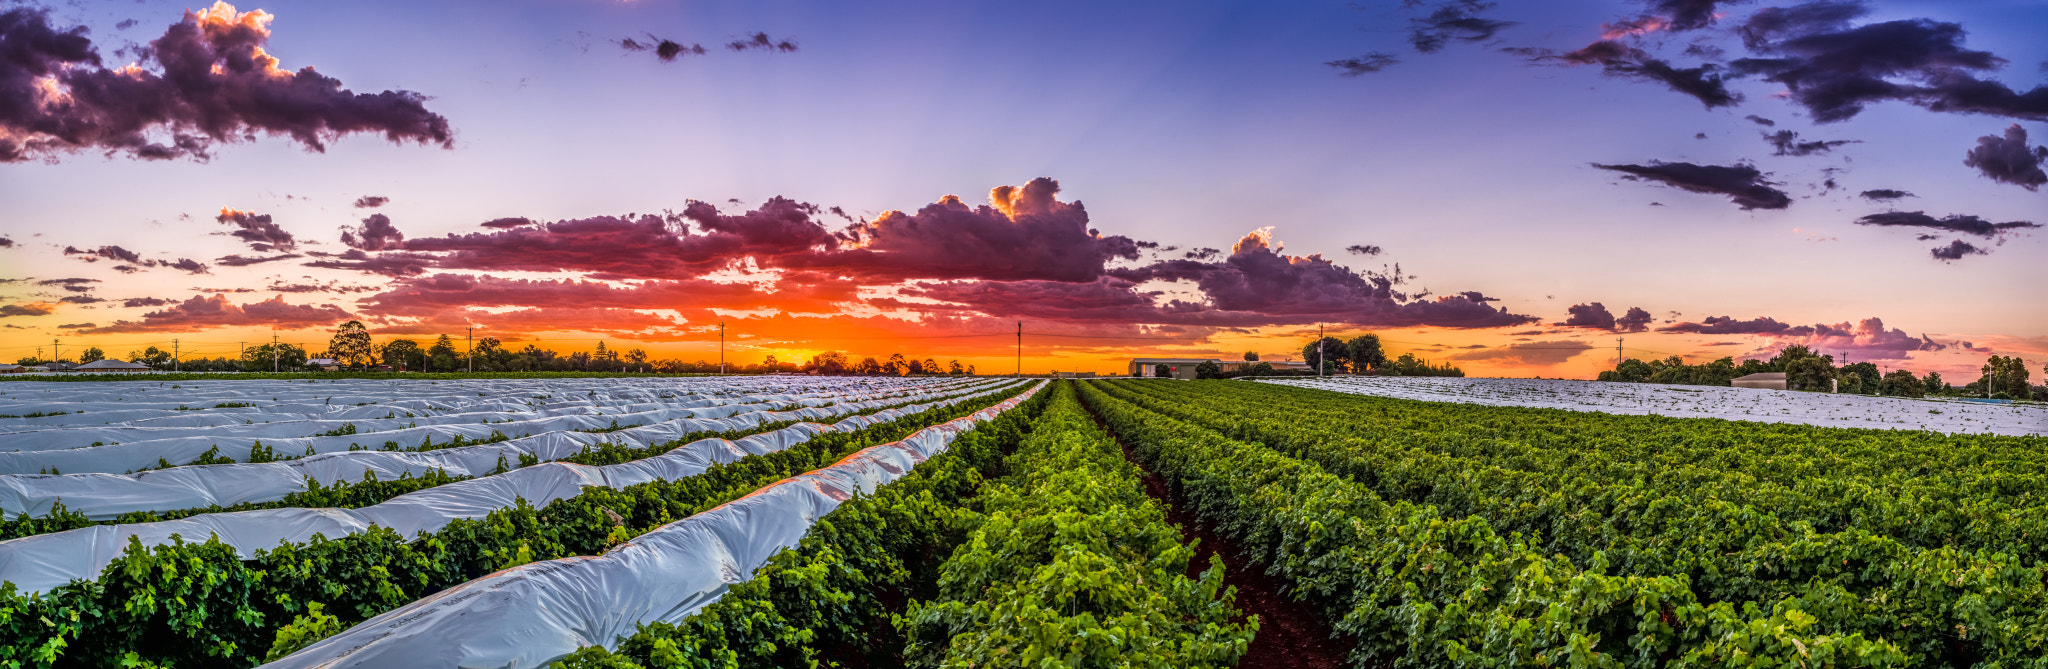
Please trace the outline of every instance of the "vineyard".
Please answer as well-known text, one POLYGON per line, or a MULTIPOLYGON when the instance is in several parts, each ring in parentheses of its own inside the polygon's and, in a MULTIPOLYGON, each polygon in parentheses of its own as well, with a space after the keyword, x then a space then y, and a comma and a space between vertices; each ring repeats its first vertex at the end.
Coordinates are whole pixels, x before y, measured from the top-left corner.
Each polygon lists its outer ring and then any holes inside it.
POLYGON ((982 378, 666 378, 10 384, 0 403, 0 667, 272 666, 717 667, 2048 666, 2048 588, 2039 536, 2048 531, 2048 441, 2040 437, 1843 428, 1404 399, 1251 381, 1035 381, 982 378))

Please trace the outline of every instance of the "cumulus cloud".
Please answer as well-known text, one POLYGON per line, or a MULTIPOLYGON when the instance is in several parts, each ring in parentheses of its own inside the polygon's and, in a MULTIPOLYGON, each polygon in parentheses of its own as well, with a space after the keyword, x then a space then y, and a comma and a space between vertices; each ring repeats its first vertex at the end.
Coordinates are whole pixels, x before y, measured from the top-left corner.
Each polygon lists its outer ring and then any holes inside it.
POLYGON ((1616 318, 1600 301, 1568 307, 1568 318, 1563 322, 1552 324, 1561 327, 1575 327, 1624 332, 1641 332, 1647 330, 1652 318, 1650 313, 1638 307, 1630 307, 1622 317, 1616 318))
POLYGON ((397 253, 384 253, 373 256, 358 249, 352 249, 340 254, 313 252, 306 254, 319 259, 302 263, 307 267, 350 270, 395 277, 422 274, 435 258, 419 254, 397 253))
POLYGON ((390 198, 385 196, 365 195, 355 200, 353 204, 354 208, 374 208, 379 207, 389 202, 390 198))
POLYGON ((37 316, 48 315, 56 311, 57 303, 37 301, 21 303, 0 305, 0 318, 18 316, 37 316))
POLYGON ((1998 182, 2017 185, 2032 191, 2048 183, 2048 172, 2043 171, 2043 163, 2048 160, 2048 147, 2036 146, 2029 149, 2027 132, 2018 124, 2012 124, 2002 136, 1990 135, 1980 137, 1977 145, 1967 153, 1964 164, 1977 169, 1983 176, 1998 182))
POLYGON ((116 245, 110 245, 88 250, 67 246, 62 253, 69 255, 78 255, 87 256, 86 260, 93 261, 105 259, 144 265, 154 265, 154 261, 143 261, 139 254, 116 245))
POLYGON ((1501 364, 1543 366, 1557 365, 1594 348, 1590 343, 1572 340, 1555 341, 1537 341, 1469 351, 1449 356, 1450 360, 1465 361, 1488 361, 1501 364))
POLYGON ((380 251, 402 247, 404 235, 394 227, 387 215, 375 212, 362 220, 361 226, 353 229, 343 228, 341 236, 341 240, 344 245, 362 251, 380 251))
POLYGON ((1794 156, 1799 157, 1827 153, 1837 147, 1851 143, 1857 143, 1859 140, 1800 141, 1798 132, 1788 130, 1782 130, 1775 133, 1767 133, 1762 136, 1775 148, 1774 156, 1794 156))
POLYGON ((1956 238, 1948 245, 1931 249, 1932 258, 1946 262, 1950 262, 1961 259, 1964 255, 1985 255, 1990 252, 1956 238))
POLYGON ((294 329, 328 326, 354 317, 351 313, 332 305, 297 305, 286 303, 281 295, 268 300, 240 305, 229 302, 223 294, 196 296, 158 311, 148 312, 138 321, 121 320, 109 325, 80 331, 85 334, 156 332, 189 332, 224 327, 253 326, 275 326, 281 329, 294 329))
POLYGON ((272 16, 260 10, 240 12, 223 1, 209 8, 185 13, 183 19, 140 50, 140 65, 109 70, 83 26, 55 28, 46 9, 20 6, 0 13, 0 53, 11 54, 0 61, 0 98, 11 102, 0 106, 0 163, 46 158, 83 151, 122 153, 140 159, 207 159, 213 144, 243 141, 259 132, 288 137, 314 152, 324 151, 327 142, 353 133, 381 133, 390 141, 451 146, 448 120, 425 109, 425 96, 405 90, 358 95, 310 67, 295 71, 280 69, 277 60, 265 51, 272 16))
POLYGON ((1894 189, 1874 189, 1860 192, 1860 196, 1874 202, 1890 202, 1909 197, 1915 197, 1912 193, 1894 189))
POLYGON ((708 309, 753 310, 771 309, 809 313, 831 313, 858 297, 858 285, 839 282, 814 282, 781 286, 772 292, 748 283, 723 283, 704 280, 654 281, 622 285, 591 281, 514 279, 456 274, 436 274, 397 281, 383 292, 361 299, 364 314, 386 318, 399 318, 448 327, 490 319, 490 313, 477 308, 522 307, 546 310, 577 310, 596 305, 623 310, 673 310, 696 316, 709 316, 708 309))
POLYGON ((1772 187, 1778 183, 1765 180, 1763 173, 1751 165, 1739 164, 1729 166, 1699 165, 1690 163, 1653 161, 1647 165, 1622 164, 1612 165, 1593 163, 1595 168, 1624 173, 1623 179, 1640 181, 1649 180, 1696 193, 1726 195, 1742 209, 1786 209, 1792 202, 1787 193, 1772 187))
POLYGON ((1913 227, 1947 231, 1984 237, 1991 237, 2015 231, 2038 228, 2043 226, 2029 221, 2015 221, 1994 223, 1973 215, 1952 215, 1937 219, 1921 211, 1905 212, 1892 211, 1865 215, 1854 222, 1859 225, 1886 227, 1913 227))
POLYGON ((1821 0, 1785 8, 1774 8, 1758 11, 1740 28, 1746 44, 1763 57, 1739 59, 1731 63, 1734 71, 1786 86, 1793 101, 1806 109, 1817 123, 1847 121, 1872 103, 1897 100, 1939 112, 1973 113, 2048 121, 2048 86, 2038 86, 2024 94, 1997 82, 1978 79, 1975 73, 2001 68, 2007 61, 1988 52, 1963 48, 1965 32, 1959 24, 1923 19, 1896 20, 1850 27, 1850 22, 1869 12, 1862 2, 1821 0))
POLYGON ((1937 342, 1925 336, 1914 337, 1899 329, 1887 328, 1879 317, 1867 318, 1855 323, 1820 324, 1796 326, 1766 316, 1750 320, 1738 320, 1731 317, 1710 317, 1701 322, 1683 322, 1660 328, 1659 331, 1693 334, 1744 334, 1764 336, 1776 340, 1781 344, 1801 344, 1825 353, 1854 352, 1859 359, 1905 359, 1909 353, 1920 351, 1941 351, 1952 345, 1937 342))
POLYGON ((238 210, 224 207, 215 218, 218 223, 233 225, 237 228, 228 234, 249 244, 252 249, 259 252, 288 251, 297 247, 293 234, 283 230, 275 223, 271 215, 238 210))
POLYGON ((1114 259, 1137 260, 1139 255, 1136 243, 1126 236, 1103 236, 1090 228, 1088 215, 1081 202, 1060 202, 1058 181, 1039 177, 1020 187, 1002 186, 991 190, 989 205, 971 207, 952 195, 912 213, 888 210, 868 223, 854 225, 836 236, 840 244, 817 253, 788 255, 774 259, 771 264, 873 280, 944 279, 1091 281, 1103 274, 1106 263, 1114 259))
POLYGON ((1411 19, 1410 44, 1421 53, 1435 53, 1454 40, 1469 42, 1483 41, 1492 37, 1501 30, 1513 26, 1514 22, 1481 18, 1481 13, 1494 7, 1495 3, 1478 0, 1451 0, 1436 6, 1427 16, 1411 19))

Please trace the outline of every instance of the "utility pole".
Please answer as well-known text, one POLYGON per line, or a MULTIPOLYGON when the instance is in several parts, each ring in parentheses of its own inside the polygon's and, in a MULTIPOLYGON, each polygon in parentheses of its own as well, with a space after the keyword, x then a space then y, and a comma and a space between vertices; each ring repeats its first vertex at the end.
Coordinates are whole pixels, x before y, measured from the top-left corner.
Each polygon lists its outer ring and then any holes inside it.
POLYGON ((721 376, 725 373, 725 366, 724 347, 726 323, 722 320, 719 324, 719 355, 720 359, 719 363, 721 376))
POLYGON ((466 335, 466 351, 468 359, 468 372, 472 374, 474 370, 473 361, 473 326, 467 328, 468 332, 466 335))
POLYGON ((239 367, 246 373, 246 341, 238 342, 240 350, 237 361, 239 367))
POLYGON ((1021 378, 1021 345, 1022 327, 1021 321, 1017 323, 1016 358, 1016 375, 1021 378))
POLYGON ((1324 326, 1319 323, 1318 330, 1318 338, 1316 341, 1316 369, 1318 379, 1322 376, 1324 353, 1324 326))
POLYGON ((174 339, 174 354, 173 358, 174 366, 174 372, 180 371, 179 363, 180 357, 180 340, 175 338, 174 339))
POLYGON ((1617 336, 1617 350, 1616 369, 1618 372, 1620 366, 1624 360, 1623 338, 1617 336))
POLYGON ((273 341, 270 351, 273 362, 273 372, 275 373, 279 371, 277 334, 275 329, 273 329, 273 341))
POLYGON ((51 362, 55 362, 61 359, 61 354, 59 351, 59 339, 53 337, 52 356, 51 362))

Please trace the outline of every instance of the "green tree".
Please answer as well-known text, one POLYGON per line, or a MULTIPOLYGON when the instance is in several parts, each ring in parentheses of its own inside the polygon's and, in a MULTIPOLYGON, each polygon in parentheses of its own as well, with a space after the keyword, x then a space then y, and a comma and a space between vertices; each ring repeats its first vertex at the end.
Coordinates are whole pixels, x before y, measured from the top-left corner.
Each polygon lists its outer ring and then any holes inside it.
POLYGON ((1922 397, 1925 393, 1925 384, 1908 370, 1901 369, 1892 371, 1884 375, 1881 382, 1879 393, 1888 396, 1911 397, 1922 397))
POLYGON ((864 357, 861 361, 854 366, 853 371, 858 374, 873 375, 882 373, 883 369, 882 364, 872 357, 864 357))
POLYGON ((171 354, 154 346, 150 346, 139 352, 131 352, 129 360, 148 365, 154 368, 169 364, 171 354))
POLYGON ((306 364, 308 355, 304 348, 288 343, 269 344, 265 343, 245 350, 242 361, 245 371, 296 371, 306 364))
POLYGON ((328 356, 333 358, 341 365, 351 367, 363 367, 373 360, 371 339, 365 325, 359 321, 351 320, 338 325, 328 347, 328 356))
POLYGON ((1250 366, 1249 373, 1254 376, 1265 376, 1272 375, 1274 371, 1273 366, 1269 363, 1261 361, 1250 366))
POLYGON ((1772 365, 1785 373, 1789 389, 1816 392, 1831 392, 1835 381, 1835 373, 1832 356, 1817 355, 1803 345, 1793 345, 1785 348, 1772 361, 1772 365))
POLYGON ((460 351, 454 346, 450 335, 443 334, 439 336, 435 342, 426 352, 428 359, 426 367, 428 371, 445 372, 461 371, 462 367, 460 351))
POLYGON ((908 373, 909 367, 908 363, 902 354, 896 353, 889 356, 886 362, 882 364, 881 368, 884 373, 894 376, 901 376, 908 373))
POLYGON ((846 355, 838 351, 827 351, 815 356, 812 360, 810 367, 821 374, 835 375, 847 373, 848 369, 848 361, 846 355))
POLYGON ((1327 374, 1341 367, 1348 358, 1348 352, 1344 342, 1334 337, 1325 337, 1319 340, 1312 340, 1303 347, 1303 360, 1312 365, 1321 365, 1327 374))
POLYGON ((1255 362, 1259 361, 1259 355, 1255 352, 1249 351, 1243 354, 1243 360, 1247 362, 1255 362))
POLYGON ((1364 334, 1345 343, 1346 355, 1355 373, 1365 373, 1382 369, 1388 362, 1381 343, 1380 337, 1376 334, 1364 334))
POLYGON ((1222 369, 1214 360, 1204 360, 1196 365, 1196 378, 1201 379, 1218 379, 1223 378, 1222 369))
POLYGON ((943 371, 939 364, 934 359, 928 358, 923 361, 922 366, 925 374, 939 374, 943 371))
POLYGON ((1930 372, 1923 380, 1925 394, 1931 395, 1944 393, 1949 389, 1938 372, 1930 372))
POLYGON ((79 354, 79 362, 83 364, 105 359, 106 356, 103 350, 97 347, 89 347, 79 354))
POLYGON ((1169 378, 1173 376, 1172 368, 1164 364, 1159 364, 1154 366, 1154 376, 1160 378, 1169 378))
POLYGON ((409 371, 426 371, 426 355, 416 341, 402 339, 389 342, 382 347, 379 354, 383 363, 395 369, 401 369, 409 371))
POLYGON ((956 360, 953 360, 949 362, 947 370, 948 374, 957 376, 965 373, 965 370, 960 362, 956 360))

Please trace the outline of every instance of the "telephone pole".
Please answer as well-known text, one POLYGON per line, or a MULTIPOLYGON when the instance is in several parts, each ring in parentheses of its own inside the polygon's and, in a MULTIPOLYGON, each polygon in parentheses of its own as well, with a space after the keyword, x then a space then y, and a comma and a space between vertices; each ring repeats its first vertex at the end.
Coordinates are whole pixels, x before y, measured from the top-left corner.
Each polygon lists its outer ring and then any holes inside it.
POLYGON ((174 367, 174 372, 180 371, 179 363, 180 355, 180 340, 175 338, 174 339, 174 353, 173 357, 174 367))
POLYGON ((1017 322, 1016 360, 1016 375, 1021 378, 1021 343, 1022 329, 1021 322, 1017 322))
POLYGON ((1318 379, 1322 376, 1324 353, 1324 326, 1319 323, 1318 330, 1318 338, 1316 341, 1316 370, 1318 379))
POLYGON ((720 359, 719 363, 721 376, 725 373, 725 366, 724 347, 726 323, 722 320, 719 324, 719 355, 720 359))
POLYGON ((273 333, 273 341, 270 351, 273 362, 273 372, 275 373, 279 371, 277 334, 274 328, 273 333))
POLYGON ((466 352, 468 360, 467 371, 472 374, 474 370, 473 359, 473 326, 467 328, 466 341, 466 352))
POLYGON ((1624 359, 1623 355, 1623 338, 1617 336, 1617 353, 1616 370, 1618 371, 1620 366, 1624 359))
POLYGON ((52 354, 51 362, 55 362, 61 359, 61 354, 59 350, 59 339, 53 337, 52 354))

